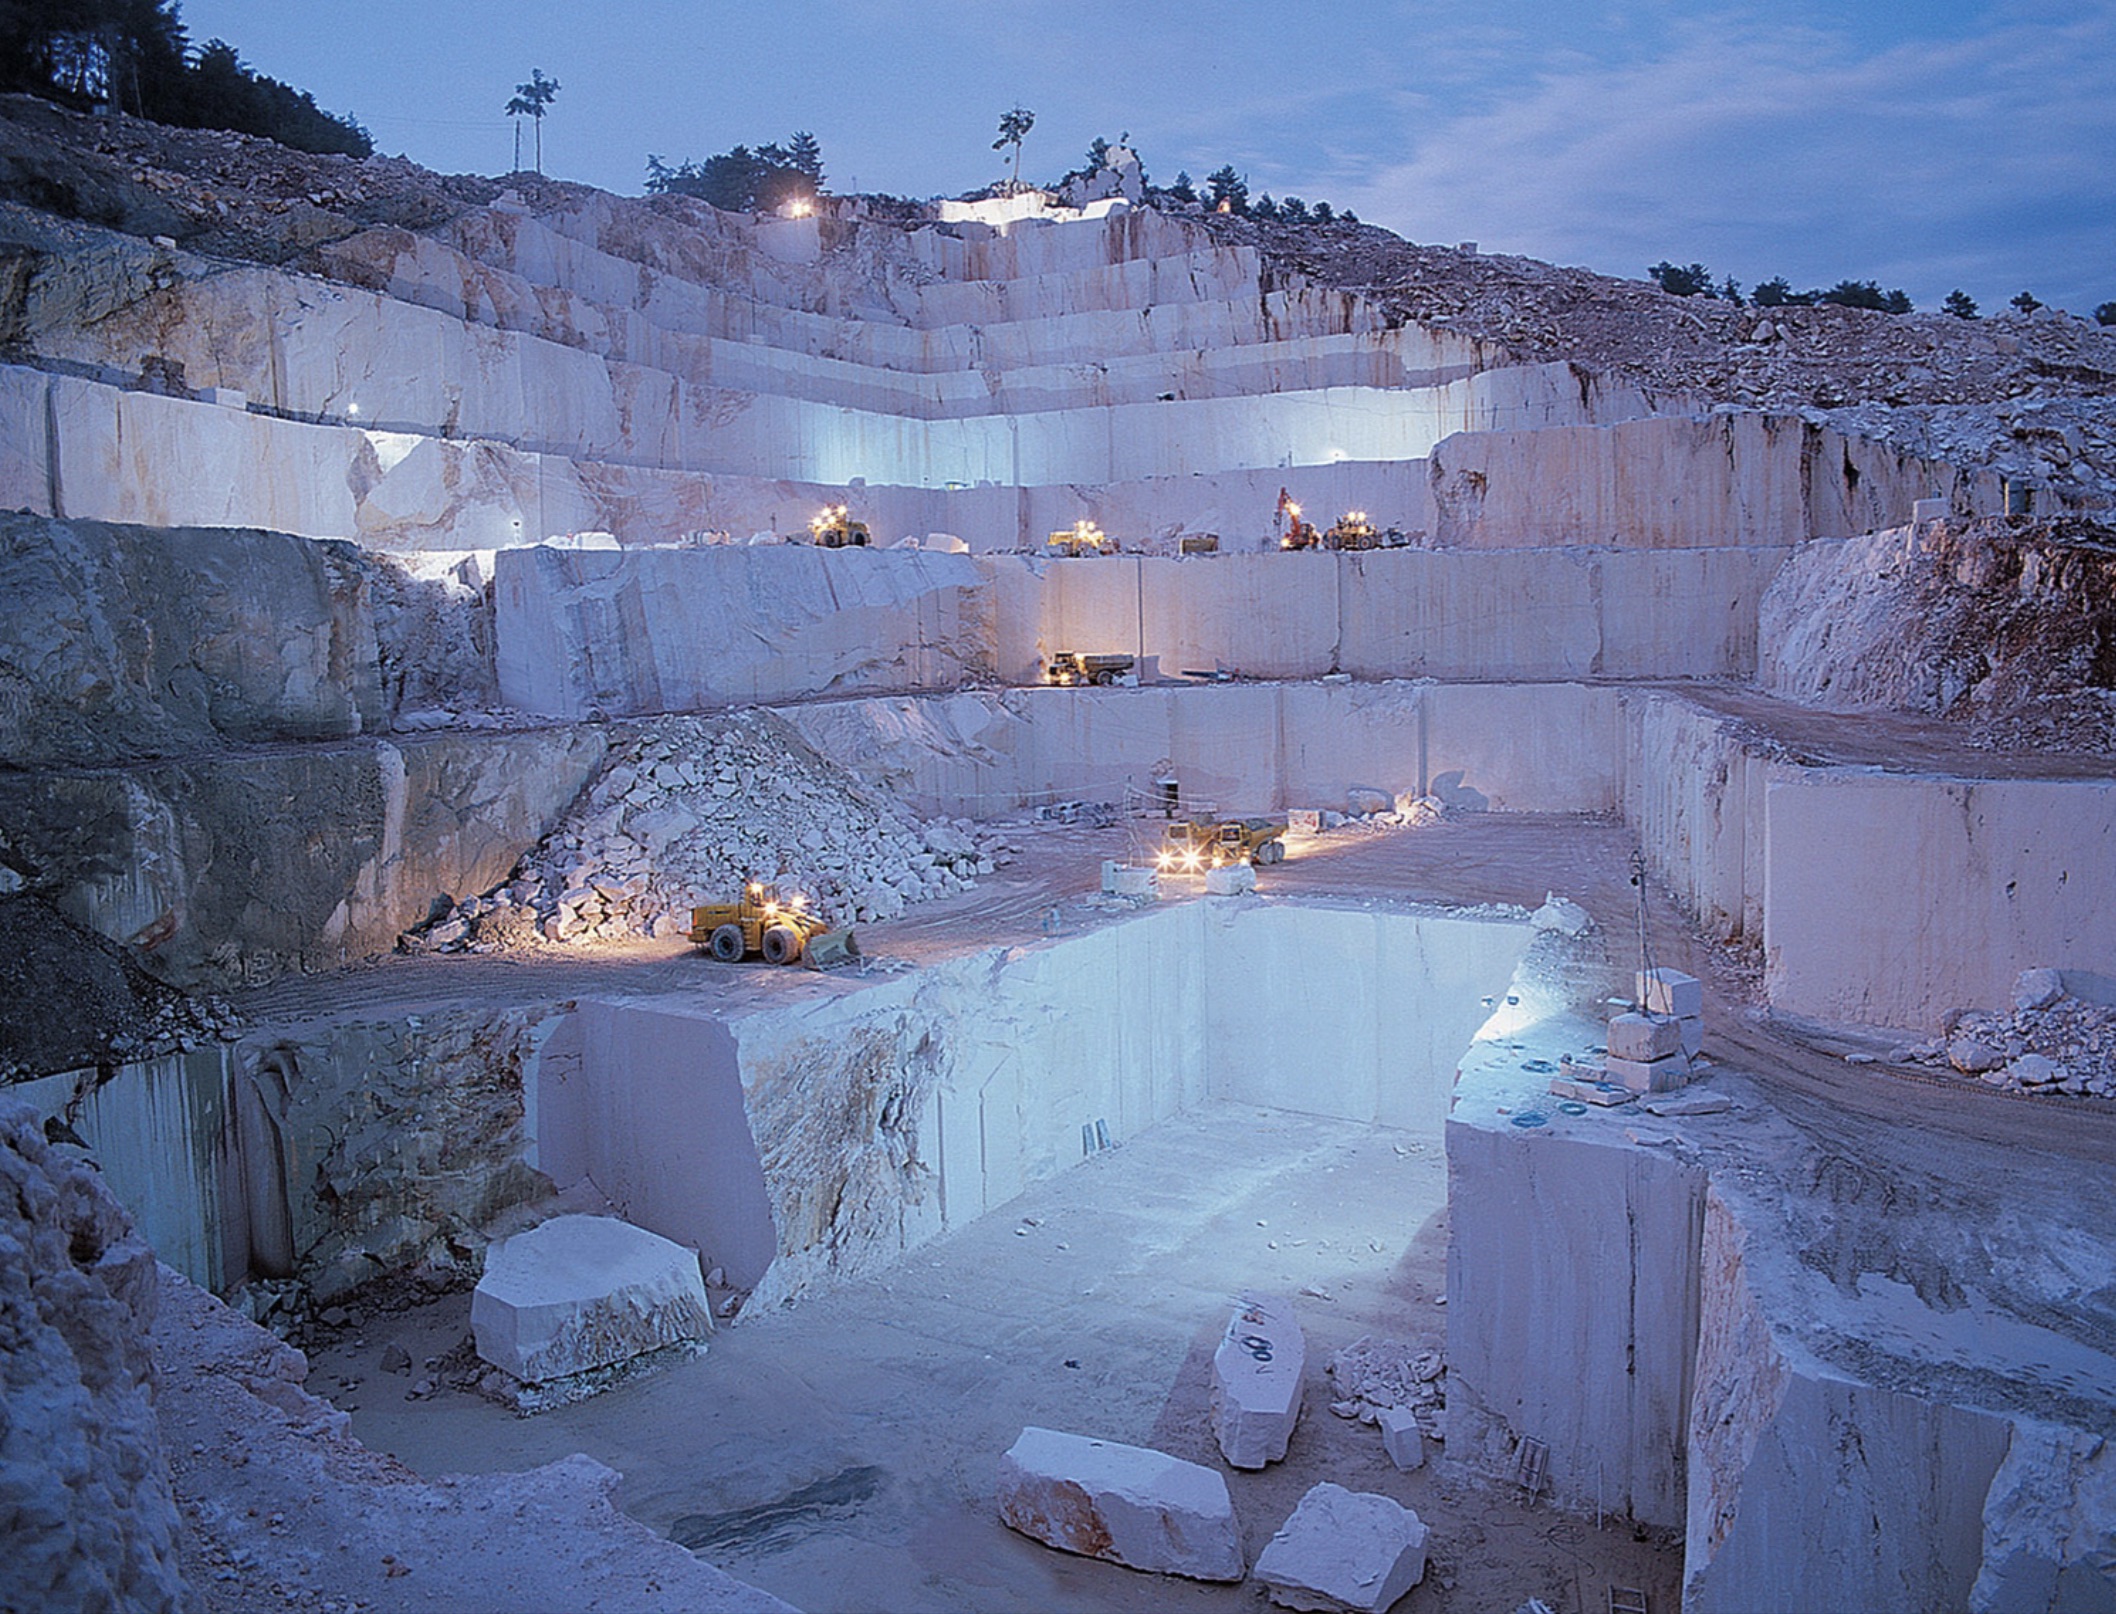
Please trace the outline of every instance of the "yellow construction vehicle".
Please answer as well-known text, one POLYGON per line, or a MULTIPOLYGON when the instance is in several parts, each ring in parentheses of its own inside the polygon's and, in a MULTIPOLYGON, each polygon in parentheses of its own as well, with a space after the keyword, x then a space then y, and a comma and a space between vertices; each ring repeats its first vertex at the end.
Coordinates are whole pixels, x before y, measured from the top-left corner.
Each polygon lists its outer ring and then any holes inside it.
POLYGON ((1072 557, 1116 553, 1118 546, 1095 522, 1080 519, 1072 528, 1051 532, 1047 540, 1047 553, 1072 557))
POLYGON ((808 907, 805 896, 798 893, 782 900, 775 886, 763 881, 751 880, 736 903, 694 905, 689 940, 724 963, 759 954, 770 964, 791 964, 805 959, 818 967, 860 956, 855 933, 849 928, 841 932, 829 931, 822 916, 808 907))
POLYGON ((867 523, 849 520, 849 507, 844 503, 827 506, 809 522, 812 543, 822 547, 867 547, 870 543, 870 531, 867 523))
POLYGON ((1380 535, 1365 511, 1349 511, 1340 516, 1337 522, 1322 535, 1323 547, 1333 550, 1367 550, 1379 547, 1380 535))
POLYGON ((1320 541, 1318 531, 1313 524, 1302 519, 1302 507, 1291 499, 1288 489, 1281 487, 1275 519, 1275 528, 1281 550, 1296 550, 1316 548, 1320 541))
POLYGON ((1046 668, 1046 680, 1053 684, 1070 686, 1082 684, 1113 685, 1132 672, 1136 665, 1135 657, 1129 654, 1061 651, 1053 655, 1046 668))
POLYGON ((1167 824, 1157 862, 1158 870, 1174 874, 1201 873, 1208 869, 1237 863, 1276 864, 1285 856, 1284 835, 1288 827, 1285 819, 1257 818, 1221 820, 1197 818, 1167 824))

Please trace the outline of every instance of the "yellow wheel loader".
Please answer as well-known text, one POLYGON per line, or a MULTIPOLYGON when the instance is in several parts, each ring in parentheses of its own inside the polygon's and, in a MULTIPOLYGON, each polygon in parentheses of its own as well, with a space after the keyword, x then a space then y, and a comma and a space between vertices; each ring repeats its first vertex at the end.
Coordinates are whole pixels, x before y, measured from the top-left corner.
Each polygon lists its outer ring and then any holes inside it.
POLYGON ((1345 512, 1322 536, 1322 545, 1325 549, 1340 551, 1360 551, 1378 548, 1381 542, 1380 534, 1364 511, 1345 512))
POLYGON ((854 930, 830 931, 821 915, 807 907, 805 896, 798 894, 782 900, 774 885, 750 880, 737 903, 694 905, 689 939, 719 961, 732 963, 757 954, 776 966, 805 961, 818 968, 860 956, 854 930))
POLYGON ((870 529, 866 523, 849 519, 849 507, 842 503, 826 507, 810 521, 811 542, 821 547, 869 547, 871 540, 870 529))
POLYGON ((1192 819, 1167 824, 1156 864, 1160 871, 1175 874, 1201 873, 1210 868, 1236 863, 1270 865, 1284 860, 1285 848, 1282 838, 1288 827, 1285 820, 1260 817, 1230 820, 1192 819))

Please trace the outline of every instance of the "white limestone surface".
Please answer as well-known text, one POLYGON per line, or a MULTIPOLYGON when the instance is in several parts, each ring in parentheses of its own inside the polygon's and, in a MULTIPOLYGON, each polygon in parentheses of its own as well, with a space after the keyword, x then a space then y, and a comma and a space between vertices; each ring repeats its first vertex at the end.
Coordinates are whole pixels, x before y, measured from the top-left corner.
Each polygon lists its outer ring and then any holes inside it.
POLYGON ((999 1515, 1009 1527, 1053 1547, 1142 1569, 1211 1581, 1239 1581, 1246 1573, 1239 1529, 1224 1479, 1217 1472, 1150 1449, 1029 1426, 1001 1459, 998 1486, 999 1515))
POLYGON ((1633 1061, 1651 1061, 1664 1059, 1682 1052, 1681 1026, 1677 1019, 1663 1015, 1627 1013, 1612 1017, 1608 1025, 1607 1046, 1610 1057, 1633 1061))
POLYGON ((1237 1469, 1257 1470, 1284 1458, 1301 1406, 1306 1340, 1290 1300, 1249 1290, 1242 1295, 1213 1358, 1214 1379, 1210 1401, 1214 1435, 1226 1460, 1237 1469))
POLYGON ((990 817, 1060 795, 1110 800, 1169 760, 1184 800, 1242 813, 1342 802, 1354 785, 1438 797, 1451 809, 1535 812, 1613 811, 1619 803, 1623 737, 1615 691, 1578 685, 1421 684, 1390 682, 963 692, 937 698, 815 703, 787 711, 787 718, 818 750, 874 781, 885 781, 921 813, 958 812, 990 817))
MULTIPOLYGON (((1550 1450, 1549 1493, 1562 1506, 1591 1509, 1599 1503, 1650 1525, 1680 1527, 1687 1503, 1684 1440, 1689 1418, 1698 1298, 1696 1254, 1706 1176, 1697 1162, 1631 1144, 1596 1112, 1578 1119, 1552 1115, 1544 1128, 1516 1129, 1496 1107, 1549 1109, 1542 1080, 1519 1069, 1523 1056, 1499 1041, 1471 1049, 1446 1131, 1451 1215, 1447 1312, 1447 1455, 1495 1476, 1505 1474, 1519 1435, 1541 1439, 1550 1450)), ((1546 1057, 1600 1040, 1600 1022, 1559 1018, 1537 1031, 1552 1038, 1546 1057)))
POLYGON ((1384 1448, 1393 1463, 1400 1471, 1411 1471, 1423 1467, 1426 1459, 1423 1436, 1413 1411, 1408 1407, 1388 1407, 1377 1414, 1377 1425, 1383 1437, 1384 1448))
POLYGON ((1802 777, 1800 765, 1754 743, 1729 719, 1679 698, 1656 694, 1626 693, 1619 697, 1622 759, 1621 812, 1640 840, 1651 868, 1670 886, 1706 935, 1722 940, 1763 935, 1767 855, 1765 798, 1773 782, 1802 777))
POLYGON ((1422 1581, 1426 1571, 1429 1530, 1414 1511, 1378 1494, 1354 1492, 1328 1481, 1312 1487, 1259 1555, 1254 1577, 1276 1604, 1299 1610, 1341 1611, 1345 1614, 1381 1614, 1422 1581))
POLYGON ((1819 1019, 1934 1030, 1952 1006, 2006 1003, 2021 969, 2047 965, 2107 972, 2116 957, 2116 904, 2105 900, 2116 843, 2116 783, 2108 780, 1957 779, 1878 774, 1841 768, 1773 783, 1766 798, 1765 983, 1774 1007, 1819 1019))
POLYGON ((619 1362, 667 1345, 703 1338, 712 1331, 711 1312, 695 1251, 613 1218, 569 1214, 492 1245, 472 1303, 472 1326, 481 1358, 524 1382, 535 1383, 619 1362))
POLYGON ((565 551, 545 546, 505 551, 497 559, 495 586, 499 678, 503 698, 516 708, 552 716, 652 714, 839 692, 948 686, 991 671, 991 650, 981 618, 981 575, 970 558, 938 552, 779 546, 635 551, 565 551))

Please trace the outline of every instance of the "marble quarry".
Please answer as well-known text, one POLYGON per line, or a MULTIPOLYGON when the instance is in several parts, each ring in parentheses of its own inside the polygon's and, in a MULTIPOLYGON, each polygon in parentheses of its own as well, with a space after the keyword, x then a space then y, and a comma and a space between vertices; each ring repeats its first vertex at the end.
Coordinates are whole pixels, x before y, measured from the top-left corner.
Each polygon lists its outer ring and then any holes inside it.
MULTIPOLYGON (((0 1602, 53 1610, 101 1585, 170 1608, 248 1525, 170 1498, 147 1365, 152 1293, 98 1252, 151 1244, 201 1350, 265 1350, 213 1296, 313 1345, 385 1328, 396 1307, 455 1304, 483 1362, 538 1382, 723 1329, 764 1331, 849 1286, 907 1271, 1005 1206, 1176 1119, 1306 1114, 1446 1157, 1445 1287, 1396 1333, 1330 1334, 1332 1294, 1240 1277, 1167 1373, 1165 1422, 1041 1428, 958 1461, 988 1564, 930 1575, 934 1610, 974 1607, 1031 1539, 1081 1555, 1312 1608, 1444 1607, 1455 1499, 1504 1497, 1540 1451, 1536 1507, 1653 1537, 1687 1614, 1850 1607, 2042 1614, 2116 1607, 2116 748, 1980 724, 2037 675, 2027 632, 1933 647, 1904 624, 1948 587, 2068 602, 2069 714, 2107 721, 2090 533, 2009 527, 2001 474, 1826 417, 1651 386, 1591 353, 1551 358, 1298 269, 1242 233, 1116 196, 1079 208, 1007 198, 892 210, 844 197, 799 220, 561 186, 480 184, 414 226, 311 205, 313 235, 272 262, 0 201, 0 920, 68 945, 13 948, 9 1018, 80 1026, 32 1059, 4 1026, 5 1165, 31 1226, 0 1270, 17 1329, 0 1371, 72 1457, 43 1466, 0 1421, 0 1465, 42 1520, 0 1602), (688 909, 773 880, 859 930, 864 962, 825 971, 700 957, 688 909), (1172 812, 1292 817, 1284 864, 1101 888, 1103 863, 1145 867, 1172 812), (1386 547, 1283 553, 1271 525, 1281 487, 1314 512, 1372 511, 1386 547), (1687 1075, 1696 1106, 1586 1105, 1554 1089, 1562 1066, 1687 1075), (1069 650, 1131 657, 1116 687, 1053 688, 1042 669, 1069 650), (1085 519, 1118 538, 1117 554, 1061 558, 1044 538, 1085 519), (805 542, 817 507, 845 501, 869 547, 805 542), (140 1005, 210 1005, 179 1025, 140 1005)), ((233 1487, 358 1470, 364 1520, 454 1514, 376 1467, 286 1353, 251 1374, 293 1425, 233 1487)), ((569 1413, 583 1458, 494 1481, 518 1533, 639 1545, 593 1421, 629 1384, 569 1413)), ((560 1552, 511 1581, 535 1607, 591 1607, 560 1552)), ((686 1608, 785 1606, 701 1564, 686 1608)), ((1381 1201, 1364 1208, 1376 1254, 1424 1235, 1381 1201)))

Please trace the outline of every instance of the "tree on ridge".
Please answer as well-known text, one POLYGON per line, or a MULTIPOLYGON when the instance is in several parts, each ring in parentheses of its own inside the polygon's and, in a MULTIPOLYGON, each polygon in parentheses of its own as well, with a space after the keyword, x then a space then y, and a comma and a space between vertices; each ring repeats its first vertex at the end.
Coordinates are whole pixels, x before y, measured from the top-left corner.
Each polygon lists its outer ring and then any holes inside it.
POLYGON ((524 115, 534 120, 535 136, 535 171, 541 176, 541 125, 549 105, 561 87, 558 81, 546 78, 539 68, 534 68, 530 81, 516 86, 516 93, 506 105, 505 112, 515 119, 514 171, 520 172, 520 120, 524 115))
POLYGON ((1035 113, 1018 104, 1000 117, 998 128, 998 137, 993 143, 992 149, 999 152, 1009 145, 1013 147, 1013 177, 1010 188, 1016 193, 1020 188, 1020 166, 1023 141, 1034 125, 1035 113))

